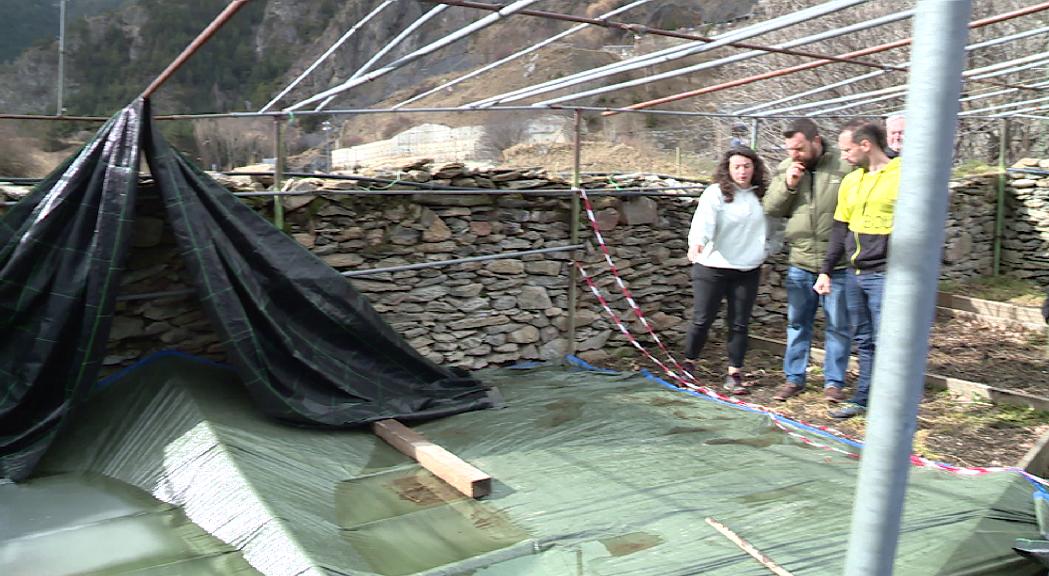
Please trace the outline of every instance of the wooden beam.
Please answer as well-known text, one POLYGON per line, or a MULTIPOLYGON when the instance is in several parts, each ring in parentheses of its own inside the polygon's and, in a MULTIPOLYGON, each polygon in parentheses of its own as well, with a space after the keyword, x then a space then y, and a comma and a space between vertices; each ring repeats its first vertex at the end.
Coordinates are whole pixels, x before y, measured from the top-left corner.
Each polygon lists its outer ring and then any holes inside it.
MULTIPOLYGON (((994 404, 1002 404, 1041 410, 1049 410, 1049 398, 1040 397, 1017 390, 999 388, 980 383, 929 373, 925 374, 925 386, 930 389, 937 390, 946 389, 962 397, 972 400, 985 400, 994 404)), ((785 350, 785 342, 774 339, 755 336, 749 336, 749 342, 752 347, 783 354, 785 350)), ((823 350, 813 346, 810 350, 810 358, 816 361, 822 361, 825 355, 823 350)), ((850 356, 849 365, 849 370, 858 370, 858 361, 855 356, 850 356)))
POLYGON ((1035 329, 1040 329, 1045 325, 1040 310, 1036 307, 1022 306, 1001 302, 979 299, 942 292, 938 292, 937 297, 937 307, 973 314, 990 319, 1011 321, 1035 329))
POLYGON ((780 566, 765 554, 759 550, 750 543, 723 524, 711 517, 706 517, 705 521, 716 530, 737 546, 756 560, 771 572, 777 576, 792 576, 792 574, 780 566))
POLYGON ((440 446, 431 442, 422 435, 393 419, 388 419, 373 423, 372 428, 374 433, 396 449, 415 460, 425 468, 460 492, 471 498, 479 498, 491 493, 491 477, 440 446))

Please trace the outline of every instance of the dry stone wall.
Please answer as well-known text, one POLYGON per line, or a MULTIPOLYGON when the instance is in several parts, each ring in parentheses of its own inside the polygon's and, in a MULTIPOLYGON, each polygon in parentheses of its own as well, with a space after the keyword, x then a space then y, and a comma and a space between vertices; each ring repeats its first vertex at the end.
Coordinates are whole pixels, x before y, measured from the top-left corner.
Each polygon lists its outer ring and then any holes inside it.
POLYGON ((1020 171, 1010 171, 1006 195, 1005 226, 1002 243, 1002 268, 1011 276, 1038 281, 1044 285, 1049 285, 1049 160, 1023 159, 1012 166, 1020 171))
MULTIPOLYGON (((321 194, 283 197, 288 232, 295 240, 341 272, 570 245, 570 201, 566 196, 526 195, 521 192, 568 188, 565 179, 540 170, 470 169, 459 163, 436 165, 418 162, 395 173, 372 174, 407 182, 515 191, 519 194, 460 194, 431 190, 403 196, 364 196, 343 194, 359 186, 355 181, 307 178, 286 182, 285 191, 322 189, 321 194)), ((519 360, 557 358, 567 349, 569 251, 435 268, 383 273, 349 280, 368 297, 382 316, 417 349, 436 362, 475 369, 519 360)), ((674 351, 681 347, 692 303, 685 239, 695 204, 684 195, 671 197, 594 197, 594 207, 613 259, 651 324, 674 351)), ((225 354, 195 297, 120 301, 105 363, 112 370, 157 349, 171 348, 223 360, 225 354)), ((943 276, 962 278, 990 273, 997 179, 992 175, 957 180, 951 183, 951 213, 947 224, 943 276)), ((189 287, 169 229, 165 224, 158 199, 142 191, 123 295, 177 290, 189 287)), ((1005 260, 1017 273, 1048 274, 1045 252, 1049 229, 1046 219, 1049 179, 1012 177, 1005 260)), ((581 282, 577 308, 577 349, 584 358, 600 363, 611 354, 633 354, 633 349, 604 315, 589 289, 581 282)), ((585 221, 580 226, 585 268, 635 334, 643 334, 595 245, 585 221)), ((781 324, 785 315, 784 254, 776 258, 761 285, 753 321, 781 324)), ((651 175, 587 178, 584 187, 643 187, 657 189, 689 184, 651 175)), ((272 185, 272 177, 214 176, 232 191, 258 191, 272 185)), ((265 217, 271 217, 272 199, 255 197, 244 199, 265 217)))

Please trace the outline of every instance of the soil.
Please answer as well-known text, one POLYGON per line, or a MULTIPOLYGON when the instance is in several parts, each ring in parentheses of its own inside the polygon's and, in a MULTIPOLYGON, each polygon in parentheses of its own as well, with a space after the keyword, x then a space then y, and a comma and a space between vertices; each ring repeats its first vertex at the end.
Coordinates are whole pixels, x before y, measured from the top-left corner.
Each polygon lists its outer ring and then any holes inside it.
MULTIPOLYGON (((961 466, 1007 466, 1017 464, 1042 436, 1049 433, 1049 412, 959 399, 948 391, 927 390, 920 406, 914 445, 915 453, 934 460, 961 466)), ((928 372, 1018 390, 1049 398, 1049 366, 1045 334, 1041 332, 995 327, 971 320, 939 316, 931 335, 928 372)), ((774 401, 772 397, 783 382, 781 354, 753 348, 748 352, 745 379, 750 388, 746 400, 762 405, 802 422, 829 427, 850 438, 862 439, 865 432, 865 417, 859 417, 843 421, 830 418, 828 413, 835 405, 825 402, 822 391, 822 374, 819 365, 810 366, 808 386, 803 393, 785 402, 774 401)), ((711 386, 720 386, 724 361, 724 344, 713 340, 697 366, 700 380, 711 386)), ((658 370, 653 364, 630 357, 617 362, 619 368, 658 370)), ((785 332, 782 327, 765 327, 754 330, 762 335, 783 340, 785 332)), ((857 375, 852 372, 846 392, 850 392, 857 375)))
MULTIPOLYGON (((708 180, 714 168, 713 164, 704 164, 694 157, 687 157, 679 163, 672 152, 663 152, 650 146, 638 146, 600 141, 584 141, 582 145, 580 159, 582 172, 598 172, 607 171, 620 173, 639 172, 675 175, 687 178, 708 180)), ((556 172, 571 173, 574 159, 573 145, 569 144, 517 144, 503 151, 503 164, 507 166, 526 167, 541 167, 556 172)))

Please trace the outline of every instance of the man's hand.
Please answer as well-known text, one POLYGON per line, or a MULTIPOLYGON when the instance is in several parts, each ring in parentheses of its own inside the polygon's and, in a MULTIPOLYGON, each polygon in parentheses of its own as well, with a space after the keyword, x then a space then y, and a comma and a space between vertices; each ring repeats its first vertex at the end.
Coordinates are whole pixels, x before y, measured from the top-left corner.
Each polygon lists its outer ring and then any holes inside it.
POLYGON ((690 262, 695 262, 698 258, 703 249, 703 246, 697 244, 689 246, 687 257, 690 262))
POLYGON ((785 181, 787 188, 793 190, 797 188, 806 170, 804 162, 795 162, 786 170, 785 177, 785 181))
POLYGON ((827 295, 831 293, 832 284, 829 274, 818 274, 817 280, 813 287, 814 291, 821 295, 827 295))

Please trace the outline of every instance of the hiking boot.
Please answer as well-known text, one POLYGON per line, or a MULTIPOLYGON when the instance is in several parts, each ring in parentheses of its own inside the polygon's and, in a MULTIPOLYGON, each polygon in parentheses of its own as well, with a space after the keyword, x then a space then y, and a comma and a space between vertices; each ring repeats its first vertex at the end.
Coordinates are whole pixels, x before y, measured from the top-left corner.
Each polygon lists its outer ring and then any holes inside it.
POLYGON ((860 405, 852 403, 851 402, 838 410, 830 412, 829 417, 837 419, 848 419, 865 414, 866 408, 860 405))
POLYGON ((827 402, 836 404, 845 401, 846 396, 841 387, 829 386, 824 388, 824 396, 827 402))
POLYGON ((776 394, 773 397, 773 399, 781 402, 785 401, 790 398, 799 394, 803 391, 803 387, 797 384, 791 382, 787 382, 778 389, 776 394))
POLYGON ((744 386, 741 373, 735 373, 726 375, 723 387, 730 395, 741 395, 749 393, 748 389, 744 386))

